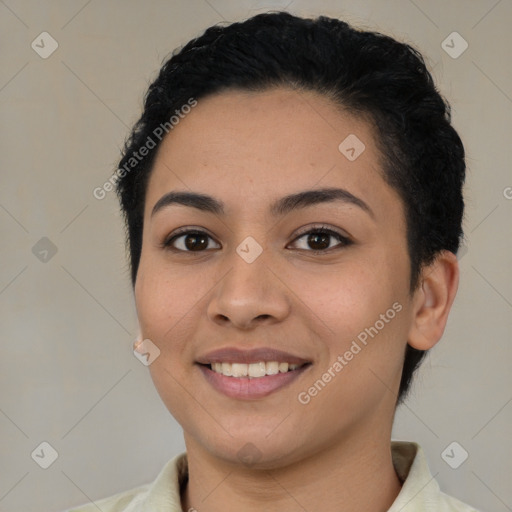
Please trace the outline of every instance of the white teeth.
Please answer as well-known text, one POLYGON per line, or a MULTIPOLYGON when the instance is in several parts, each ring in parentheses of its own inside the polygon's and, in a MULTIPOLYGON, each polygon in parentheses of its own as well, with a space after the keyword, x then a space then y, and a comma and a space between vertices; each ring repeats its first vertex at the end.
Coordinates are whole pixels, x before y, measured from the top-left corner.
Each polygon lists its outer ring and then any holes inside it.
POLYGON ((297 369, 301 365, 295 364, 290 364, 286 362, 282 363, 275 361, 267 361, 269 362, 259 361, 261 362, 247 364, 241 363, 221 363, 217 362, 210 365, 212 370, 225 376, 234 377, 240 377, 259 378, 268 375, 275 375, 281 373, 285 373, 297 369))
POLYGON ((232 376, 232 365, 229 363, 222 363, 222 373, 226 376, 232 376))
POLYGON ((256 363, 252 363, 248 365, 248 376, 251 377, 261 377, 265 376, 266 372, 266 366, 265 362, 260 362, 256 363))
POLYGON ((279 372, 284 373, 288 371, 289 367, 288 363, 284 362, 286 363, 279 363, 279 372))
MULTIPOLYGON (((231 370, 233 378, 234 377, 243 377, 248 375, 248 365, 246 364, 234 363, 230 366, 232 366, 231 370)), ((228 363, 223 363, 226 364, 230 364, 228 363)))
POLYGON ((265 366, 266 366, 266 374, 269 375, 275 375, 279 373, 279 365, 278 363, 273 361, 274 362, 267 362, 265 366))

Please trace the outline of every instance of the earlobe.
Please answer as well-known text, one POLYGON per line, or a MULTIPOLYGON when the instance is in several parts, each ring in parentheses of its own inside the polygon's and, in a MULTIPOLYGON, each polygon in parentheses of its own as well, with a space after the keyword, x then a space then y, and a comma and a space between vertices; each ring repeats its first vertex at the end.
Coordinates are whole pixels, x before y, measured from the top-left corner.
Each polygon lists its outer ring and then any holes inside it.
POLYGON ((425 351, 433 347, 440 339, 444 331, 451 308, 457 291, 459 279, 459 269, 456 255, 449 251, 443 251, 437 257, 432 264, 423 269, 420 279, 420 284, 414 294, 414 301, 413 321, 408 338, 408 344, 414 348, 425 351))

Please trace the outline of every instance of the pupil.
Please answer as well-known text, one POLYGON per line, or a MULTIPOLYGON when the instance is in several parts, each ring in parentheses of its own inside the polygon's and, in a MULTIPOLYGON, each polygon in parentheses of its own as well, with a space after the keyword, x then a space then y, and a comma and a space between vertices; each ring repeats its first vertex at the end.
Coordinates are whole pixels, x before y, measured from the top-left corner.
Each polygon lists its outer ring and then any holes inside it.
POLYGON ((313 244, 313 245, 318 243, 322 246, 320 247, 314 247, 312 248, 316 250, 326 248, 330 247, 329 246, 329 237, 330 235, 323 233, 319 234, 313 234, 309 235, 308 239, 308 243, 313 244))
POLYGON ((190 234, 186 236, 185 243, 187 249, 192 250, 196 249, 202 245, 202 249, 203 248, 207 247, 207 237, 203 235, 197 234, 190 234), (201 242, 197 243, 198 240, 201 240, 201 242), (192 244, 189 240, 193 240, 192 244))

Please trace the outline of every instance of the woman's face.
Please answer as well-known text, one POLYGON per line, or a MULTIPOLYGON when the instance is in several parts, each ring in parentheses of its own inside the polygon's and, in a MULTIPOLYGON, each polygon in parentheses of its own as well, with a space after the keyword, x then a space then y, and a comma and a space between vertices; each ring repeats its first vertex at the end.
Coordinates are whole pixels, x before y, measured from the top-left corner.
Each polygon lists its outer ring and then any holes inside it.
POLYGON ((186 445, 229 462, 251 461, 269 467, 287 464, 356 438, 363 442, 389 436, 408 334, 412 321, 406 229, 403 205, 397 193, 383 180, 373 133, 367 123, 340 111, 321 95, 278 88, 267 92, 227 92, 202 99, 170 132, 159 149, 147 190, 141 259, 134 291, 142 336, 156 345, 161 353, 148 368, 162 400, 184 429, 186 445), (176 192, 208 196, 208 200, 173 202, 168 194, 176 192), (310 193, 323 189, 339 189, 330 196, 310 193))

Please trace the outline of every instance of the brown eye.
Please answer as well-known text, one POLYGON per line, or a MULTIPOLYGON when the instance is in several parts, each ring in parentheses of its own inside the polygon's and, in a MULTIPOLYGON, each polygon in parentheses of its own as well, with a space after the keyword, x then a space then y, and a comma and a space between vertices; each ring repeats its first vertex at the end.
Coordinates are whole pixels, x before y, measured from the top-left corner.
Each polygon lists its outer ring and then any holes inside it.
POLYGON ((312 234, 308 234, 307 243, 315 250, 320 250, 329 248, 330 244, 331 235, 324 233, 316 233, 312 234))
POLYGON ((299 249, 315 253, 323 253, 328 252, 332 249, 338 249, 352 244, 353 243, 350 239, 338 232, 325 228, 316 228, 304 233, 295 239, 295 242, 302 239, 306 240, 299 249), (333 238, 338 240, 338 244, 334 245, 331 245, 333 238))
POLYGON ((209 240, 213 240, 208 234, 202 231, 198 231, 188 230, 189 231, 184 231, 171 237, 171 238, 164 242, 163 246, 172 250, 187 252, 203 252, 208 248, 209 240))

